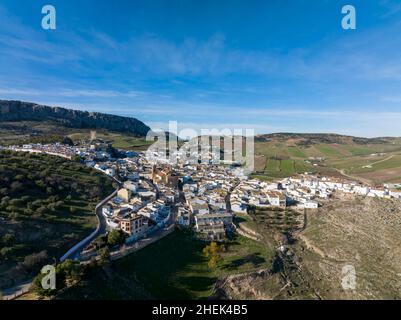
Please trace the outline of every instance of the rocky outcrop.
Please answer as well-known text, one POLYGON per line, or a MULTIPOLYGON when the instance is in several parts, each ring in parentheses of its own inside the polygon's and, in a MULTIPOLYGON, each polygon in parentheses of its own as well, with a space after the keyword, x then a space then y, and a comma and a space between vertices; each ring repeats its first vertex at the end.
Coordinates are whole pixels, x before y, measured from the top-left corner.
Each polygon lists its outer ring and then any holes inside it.
POLYGON ((112 131, 128 133, 140 136, 146 136, 150 128, 142 122, 134 118, 126 117, 94 112, 90 112, 67 109, 59 107, 51 107, 27 102, 0 100, 0 122, 9 121, 17 122, 18 121, 50 121, 59 123, 61 125, 72 128, 82 128, 105 129, 112 131))

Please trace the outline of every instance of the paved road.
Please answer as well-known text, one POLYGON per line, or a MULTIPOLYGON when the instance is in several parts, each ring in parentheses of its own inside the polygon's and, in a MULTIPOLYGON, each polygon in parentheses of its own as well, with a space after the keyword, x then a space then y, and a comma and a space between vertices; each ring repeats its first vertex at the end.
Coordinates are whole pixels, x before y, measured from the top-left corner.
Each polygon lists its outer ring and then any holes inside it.
POLYGON ((114 192, 100 202, 95 208, 95 212, 98 218, 98 225, 95 231, 90 235, 86 238, 81 241, 72 248, 65 254, 60 258, 61 263, 62 262, 67 259, 74 259, 78 257, 80 253, 85 247, 89 245, 91 241, 92 241, 101 235, 105 234, 107 230, 107 226, 106 219, 102 213, 102 209, 103 205, 117 195, 117 189, 114 192))
POLYGON ((6 289, 1 292, 3 301, 4 300, 11 300, 23 294, 24 293, 28 292, 32 284, 32 280, 31 280, 20 284, 14 287, 6 289))
MULTIPOLYGON (((81 241, 72 248, 63 256, 60 259, 61 262, 69 258, 72 259, 77 258, 82 250, 92 241, 98 237, 106 232, 107 228, 106 220, 102 213, 102 206, 106 203, 111 199, 117 194, 117 189, 114 192, 100 202, 96 207, 95 212, 98 218, 98 225, 95 231, 90 235, 86 238, 81 241)), ((2 291, 2 296, 4 300, 12 299, 28 291, 32 283, 33 279, 11 288, 6 289, 2 291)))
MULTIPOLYGON (((95 213, 98 219, 98 225, 95 231, 87 237, 81 241, 65 253, 60 259, 61 263, 67 259, 73 259, 78 258, 83 249, 89 245, 93 240, 107 232, 107 226, 106 219, 102 213, 102 207, 110 200, 117 195, 118 189, 104 199, 99 203, 97 205, 95 209, 95 213)), ((9 288, 1 292, 4 300, 14 299, 15 297, 20 295, 23 293, 28 292, 33 280, 29 280, 12 288, 9 288)), ((174 223, 166 228, 161 228, 163 229, 155 233, 155 237, 159 239, 171 232, 174 225, 174 223)), ((154 189, 158 199, 159 193, 157 186, 153 184, 150 180, 146 179, 154 189)), ((140 246, 140 249, 155 241, 149 241, 152 239, 146 239, 140 246)), ((119 184, 119 188, 122 184, 118 179, 112 178, 119 184)), ((174 220, 174 216, 170 217, 174 220)))

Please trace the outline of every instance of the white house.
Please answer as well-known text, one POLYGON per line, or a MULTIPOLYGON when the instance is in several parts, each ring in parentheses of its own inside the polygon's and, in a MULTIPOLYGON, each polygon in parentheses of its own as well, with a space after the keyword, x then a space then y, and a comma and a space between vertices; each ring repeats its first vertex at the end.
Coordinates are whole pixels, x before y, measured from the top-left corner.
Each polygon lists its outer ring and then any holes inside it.
POLYGON ((110 176, 114 176, 116 172, 115 168, 110 167, 106 169, 105 172, 106 174, 110 176))
POLYGON ((224 199, 224 198, 219 197, 215 196, 211 196, 210 198, 209 196, 209 204, 216 208, 214 209, 221 210, 225 210, 226 208, 226 203, 224 199))
POLYGON ((125 180, 123 188, 124 186, 124 188, 129 190, 133 193, 135 193, 137 191, 138 187, 138 183, 131 181, 126 181, 125 180))
POLYGON ((274 206, 278 206, 285 207, 286 205, 286 196, 283 194, 277 191, 268 191, 267 194, 269 201, 270 205, 274 206))
POLYGON ((385 195, 385 191, 383 190, 371 189, 369 193, 368 192, 367 196, 372 197, 378 197, 383 198, 385 195))
POLYGON ((363 196, 367 196, 370 191, 370 188, 367 186, 355 186, 354 188, 354 192, 359 195, 363 196))
POLYGON ((391 190, 389 191, 390 195, 391 196, 397 199, 401 199, 401 191, 395 190, 391 190))
POLYGON ((191 211, 194 215, 201 214, 208 214, 209 212, 209 207, 206 201, 198 198, 194 198, 193 200, 189 202, 189 207, 191 211))
POLYGON ((304 208, 309 209, 317 209, 319 206, 318 202, 310 200, 306 201, 304 204, 304 208))
POLYGON ((231 210, 235 213, 246 213, 247 211, 247 204, 240 202, 242 201, 234 200, 236 201, 231 201, 231 210))
POLYGON ((114 211, 112 207, 108 205, 106 205, 102 207, 102 214, 106 217, 111 217, 113 215, 114 211))

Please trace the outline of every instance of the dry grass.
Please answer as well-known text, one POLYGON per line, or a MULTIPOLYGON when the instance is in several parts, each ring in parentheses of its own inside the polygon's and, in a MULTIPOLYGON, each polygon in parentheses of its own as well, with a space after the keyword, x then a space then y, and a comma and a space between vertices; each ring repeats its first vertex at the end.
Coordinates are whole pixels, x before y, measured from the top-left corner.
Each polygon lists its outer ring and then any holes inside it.
POLYGON ((317 212, 308 214, 309 225, 302 234, 300 243, 311 250, 301 252, 302 266, 313 274, 311 281, 315 283, 323 298, 344 299, 401 299, 401 232, 401 202, 394 200, 388 200, 369 198, 364 199, 351 197, 344 199, 330 200, 317 212), (355 291, 343 289, 341 285, 342 276, 342 268, 346 265, 351 265, 355 267, 357 280, 357 286, 355 291))

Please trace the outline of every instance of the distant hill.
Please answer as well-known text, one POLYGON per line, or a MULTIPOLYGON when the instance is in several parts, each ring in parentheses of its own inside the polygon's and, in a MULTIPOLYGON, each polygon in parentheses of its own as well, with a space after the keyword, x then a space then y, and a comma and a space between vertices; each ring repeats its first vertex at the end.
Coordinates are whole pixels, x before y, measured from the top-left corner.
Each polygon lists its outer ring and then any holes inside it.
POLYGON ((356 137, 345 135, 326 133, 273 133, 271 134, 266 134, 258 135, 254 138, 256 142, 278 141, 286 141, 291 140, 295 145, 302 146, 309 146, 315 144, 325 143, 332 144, 377 144, 388 143, 392 140, 395 140, 396 138, 381 137, 377 138, 372 138, 356 137))
POLYGON ((66 108, 46 106, 28 102, 16 101, 0 100, 0 122, 40 121, 54 122, 66 127, 84 129, 103 129, 135 135, 141 137, 146 136, 150 128, 142 122, 134 118, 113 115, 95 112, 91 112, 67 109, 66 108))

